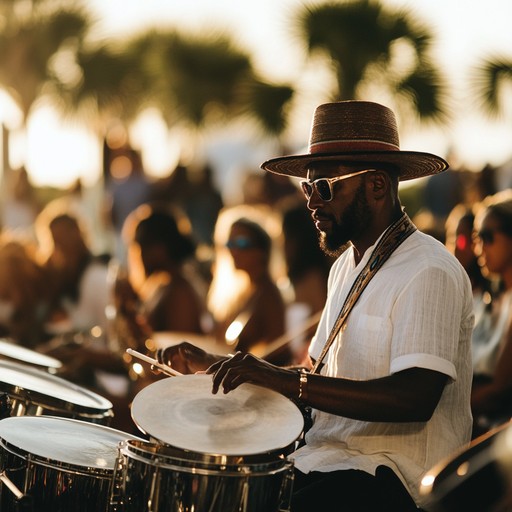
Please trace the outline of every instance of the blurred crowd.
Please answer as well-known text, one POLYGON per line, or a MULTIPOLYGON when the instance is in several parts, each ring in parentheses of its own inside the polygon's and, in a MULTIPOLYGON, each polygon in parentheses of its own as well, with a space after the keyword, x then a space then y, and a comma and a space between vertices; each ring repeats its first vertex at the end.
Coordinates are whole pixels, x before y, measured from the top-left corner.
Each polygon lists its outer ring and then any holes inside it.
MULTIPOLYGON (((325 301, 328 273, 332 262, 318 247, 316 231, 297 183, 289 178, 256 171, 247 175, 239 204, 228 204, 216 184, 209 164, 196 169, 179 164, 166 178, 152 179, 145 174, 139 153, 131 151, 128 172, 113 172, 105 179, 99 208, 89 202, 79 182, 56 198, 43 202, 23 168, 6 174, 1 208, 0 259, 0 336, 12 342, 59 359, 63 364, 60 375, 101 394, 114 402, 114 426, 126 431, 132 430, 128 406, 138 390, 162 377, 125 352, 129 347, 152 356, 158 347, 188 339, 208 351, 231 353, 237 350, 249 351, 279 365, 301 364, 325 301)), ((489 166, 477 172, 454 169, 427 179, 421 187, 410 186, 403 194, 405 208, 418 227, 446 245, 465 267, 473 286, 476 323, 473 338, 474 381, 472 402, 475 436, 512 417, 512 181, 489 166)))

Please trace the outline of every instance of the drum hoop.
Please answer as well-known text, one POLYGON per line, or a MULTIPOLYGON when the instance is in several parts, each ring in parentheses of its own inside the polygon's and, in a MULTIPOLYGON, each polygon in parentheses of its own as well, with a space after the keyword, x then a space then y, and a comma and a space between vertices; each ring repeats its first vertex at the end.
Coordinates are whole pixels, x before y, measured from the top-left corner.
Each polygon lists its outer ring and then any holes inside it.
POLYGON ((266 476, 276 474, 289 468, 294 465, 290 460, 282 458, 278 458, 265 462, 242 462, 238 463, 234 460, 228 463, 216 462, 207 462, 199 460, 193 460, 165 454, 154 453, 140 448, 129 441, 122 441, 119 446, 119 452, 126 457, 151 466, 156 466, 160 468, 169 469, 181 472, 203 475, 244 476, 266 476), (152 457, 146 457, 145 454, 152 455, 152 457), (183 465, 178 463, 183 461, 183 465))
POLYGON ((13 445, 4 439, 0 438, 0 446, 13 455, 21 459, 27 463, 27 465, 35 465, 57 470, 61 472, 83 476, 90 476, 99 479, 111 478, 114 468, 98 468, 59 461, 46 457, 42 457, 27 451, 23 450, 13 445))
POLYGON ((62 362, 57 359, 45 354, 42 354, 23 346, 0 339, 0 360, 4 359, 11 362, 16 362, 30 365, 41 369, 45 369, 51 373, 58 371, 62 366, 62 362), (14 353, 18 352, 19 357, 14 353))
POLYGON ((26 389, 20 385, 0 381, 0 391, 4 392, 17 398, 38 405, 52 407, 43 401, 49 398, 53 407, 68 411, 74 411, 78 409, 86 413, 98 413, 98 411, 107 412, 113 408, 113 404, 108 400, 100 395, 93 392, 74 383, 38 369, 25 365, 13 363, 8 363, 20 372, 28 370, 38 373, 40 377, 61 385, 79 392, 102 404, 96 407, 89 405, 80 404, 71 402, 62 398, 57 398, 51 395, 45 394, 35 390, 26 389))

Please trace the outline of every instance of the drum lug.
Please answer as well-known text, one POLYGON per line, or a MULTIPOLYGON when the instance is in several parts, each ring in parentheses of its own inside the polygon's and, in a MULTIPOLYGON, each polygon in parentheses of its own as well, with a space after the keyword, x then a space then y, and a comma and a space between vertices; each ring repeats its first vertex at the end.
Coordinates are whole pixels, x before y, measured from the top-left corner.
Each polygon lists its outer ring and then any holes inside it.
POLYGON ((289 466, 283 480, 280 495, 280 505, 279 512, 289 512, 290 510, 294 479, 294 466, 292 462, 288 462, 289 466))
MULTIPOLYGON (((110 501, 110 507, 109 512, 117 512, 122 510, 123 503, 122 496, 123 496, 122 489, 126 467, 126 465, 124 462, 124 458, 120 453, 116 458, 113 472, 112 485, 110 501)), ((119 444, 122 445, 123 441, 119 444)))

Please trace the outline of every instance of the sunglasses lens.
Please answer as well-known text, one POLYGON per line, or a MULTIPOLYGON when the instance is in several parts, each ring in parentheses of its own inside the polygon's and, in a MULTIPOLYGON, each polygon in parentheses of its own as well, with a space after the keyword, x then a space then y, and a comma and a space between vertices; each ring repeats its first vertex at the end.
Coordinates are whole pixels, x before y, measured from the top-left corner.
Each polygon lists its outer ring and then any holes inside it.
POLYGON ((256 246, 255 245, 251 239, 244 237, 240 237, 229 240, 226 244, 226 247, 230 249, 239 249, 241 250, 250 249, 256 246))
POLYGON ((494 241, 494 235, 493 231, 489 230, 483 230, 478 233, 478 236, 482 243, 487 244, 492 244, 494 241))
POLYGON ((318 193, 320 198, 324 201, 330 201, 332 198, 330 185, 328 180, 326 179, 318 179, 320 180, 316 180, 315 185, 316 183, 316 189, 318 193))
POLYGON ((311 196, 313 192, 313 188, 312 184, 307 181, 301 181, 301 184, 303 192, 307 199, 309 199, 311 196))

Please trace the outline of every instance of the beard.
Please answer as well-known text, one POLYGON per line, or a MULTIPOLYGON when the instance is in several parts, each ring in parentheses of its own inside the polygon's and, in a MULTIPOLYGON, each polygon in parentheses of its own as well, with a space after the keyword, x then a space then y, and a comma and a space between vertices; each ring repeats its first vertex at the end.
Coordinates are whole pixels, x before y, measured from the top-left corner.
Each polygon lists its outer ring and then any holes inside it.
POLYGON ((352 201, 346 208, 339 222, 335 218, 331 218, 333 228, 330 233, 319 232, 319 244, 323 252, 332 257, 339 257, 351 244, 351 240, 358 237, 363 230, 368 226, 371 216, 365 193, 364 180, 356 191, 352 201))

